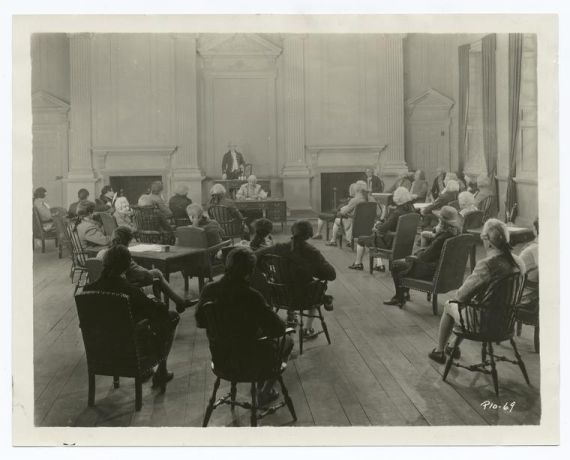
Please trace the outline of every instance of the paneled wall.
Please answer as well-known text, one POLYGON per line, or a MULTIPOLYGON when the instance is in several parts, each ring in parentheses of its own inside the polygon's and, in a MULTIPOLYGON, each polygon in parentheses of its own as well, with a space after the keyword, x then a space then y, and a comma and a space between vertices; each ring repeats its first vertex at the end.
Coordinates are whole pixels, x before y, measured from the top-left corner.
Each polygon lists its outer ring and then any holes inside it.
POLYGON ((188 183, 199 202, 204 177, 219 178, 221 158, 229 141, 237 143, 258 176, 270 178, 276 191, 283 190, 288 200, 318 209, 320 200, 319 178, 324 169, 330 170, 333 157, 341 155, 332 169, 356 171, 370 165, 381 166, 388 184, 404 167, 404 108, 402 35, 341 35, 183 34, 72 34, 54 37, 61 53, 55 53, 50 41, 39 40, 34 46, 34 89, 43 85, 58 98, 70 102, 69 160, 66 164, 64 201, 71 202, 79 188, 85 187, 95 194, 116 174, 161 175, 166 182, 166 193, 177 183, 188 183), (44 62, 50 62, 63 76, 43 71, 44 62))
POLYGON ((32 175, 34 188, 41 186, 47 189, 49 203, 53 206, 60 206, 65 204, 64 189, 61 182, 67 173, 68 165, 68 115, 70 95, 69 44, 66 34, 34 34, 31 41, 32 86, 33 134, 33 162, 32 175))
POLYGON ((175 106, 176 96, 174 91, 175 71, 174 40, 170 35, 152 34, 110 34, 93 35, 92 42, 92 90, 93 142, 94 146, 130 146, 175 144, 175 106))
POLYGON ((384 87, 387 83, 384 41, 383 35, 309 35, 305 41, 305 59, 306 111, 307 144, 312 145, 356 145, 377 144, 385 139, 385 126, 386 108, 384 87))

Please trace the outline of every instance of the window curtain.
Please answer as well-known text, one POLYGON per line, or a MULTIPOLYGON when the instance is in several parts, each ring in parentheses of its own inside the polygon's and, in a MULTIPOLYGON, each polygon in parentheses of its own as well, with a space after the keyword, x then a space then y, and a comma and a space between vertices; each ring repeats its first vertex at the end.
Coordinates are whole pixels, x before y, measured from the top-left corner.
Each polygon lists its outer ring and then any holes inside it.
MULTIPOLYGON (((483 131, 484 153, 487 168, 487 172, 492 184, 494 184, 495 193, 498 199, 498 185, 496 180, 497 166, 497 136, 496 111, 496 34, 490 34, 482 38, 482 97, 483 119, 483 131)), ((491 214, 495 216, 499 209, 493 209, 491 214)))
POLYGON ((459 156, 458 160, 459 166, 459 170, 463 172, 465 165, 465 159, 467 155, 467 130, 469 106, 469 81, 470 77, 469 68, 469 57, 470 45, 469 44, 458 47, 459 59, 459 120, 458 125, 459 129, 458 144, 458 150, 459 156))
POLYGON ((505 216, 507 221, 514 222, 517 214, 516 203, 517 203, 516 186, 514 179, 516 175, 516 166, 517 154, 516 147, 518 138, 520 131, 519 120, 522 64, 523 46, 523 34, 517 33, 513 33, 509 35, 509 72, 508 76, 509 80, 509 167, 505 208, 505 216))

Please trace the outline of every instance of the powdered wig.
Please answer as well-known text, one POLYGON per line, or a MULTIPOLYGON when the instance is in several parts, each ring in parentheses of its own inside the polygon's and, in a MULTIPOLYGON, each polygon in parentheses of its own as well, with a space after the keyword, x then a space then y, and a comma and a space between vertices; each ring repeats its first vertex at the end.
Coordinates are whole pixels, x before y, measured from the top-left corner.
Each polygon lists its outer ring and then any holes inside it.
POLYGON ((419 169, 415 171, 414 176, 414 180, 417 174, 418 177, 418 180, 425 180, 426 176, 424 171, 420 169, 419 169))
POLYGON ((452 172, 448 172, 445 177, 444 179, 444 183, 446 184, 451 181, 458 181, 457 176, 456 174, 452 172))
POLYGON ((247 178, 247 182, 250 183, 256 184, 257 182, 257 178, 256 176, 252 174, 253 175, 251 175, 247 178))
POLYGON ((175 190, 175 194, 178 195, 185 196, 187 195, 189 190, 188 186, 187 186, 183 184, 179 184, 176 188, 175 190))
POLYGON ((478 176, 476 181, 478 188, 489 187, 490 185, 490 180, 488 176, 482 174, 478 176))
POLYGON ((412 199, 411 195, 409 191, 406 187, 400 186, 394 191, 393 196, 393 200, 395 204, 399 206, 411 201, 412 199))
POLYGON ((461 209, 467 208, 474 205, 475 203, 474 195, 467 191, 463 191, 465 192, 461 192, 458 196, 458 200, 460 208, 461 209))
POLYGON ((349 187, 349 195, 350 197, 354 197, 355 195, 355 191, 356 183, 351 183, 349 187))
POLYGON ((194 216, 198 218, 202 217, 204 215, 204 211, 201 205, 194 203, 187 206, 186 211, 188 215, 190 218, 194 216))
POLYGON ((501 251, 503 255, 507 258, 513 267, 520 268, 514 259, 511 251, 512 249, 509 243, 510 237, 508 228, 505 223, 495 218, 491 218, 485 222, 481 235, 482 238, 486 237, 492 245, 492 246, 501 251))
POLYGON ((244 279, 251 275, 255 267, 256 261, 256 256, 249 248, 243 247, 237 247, 230 251, 226 259, 226 275, 235 279, 244 279))
POLYGON ((124 213, 129 211, 130 207, 128 201, 126 197, 118 197, 115 201, 115 209, 120 213, 124 213))
POLYGON ((214 195, 223 196, 226 194, 226 191, 225 187, 221 184, 218 183, 214 184, 210 190, 210 195, 214 195))
POLYGON ((355 194, 363 192, 368 190, 368 187, 366 182, 359 180, 354 185, 354 190, 355 194))
POLYGON ((459 183, 455 180, 449 180, 447 182, 445 190, 451 192, 459 192, 460 188, 459 183))

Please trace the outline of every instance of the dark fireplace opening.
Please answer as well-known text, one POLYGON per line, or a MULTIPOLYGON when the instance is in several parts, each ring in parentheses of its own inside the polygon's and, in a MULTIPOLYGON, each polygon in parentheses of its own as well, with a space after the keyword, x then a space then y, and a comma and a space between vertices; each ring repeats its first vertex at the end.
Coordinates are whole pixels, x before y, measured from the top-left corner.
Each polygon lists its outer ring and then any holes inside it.
POLYGON ((363 179, 364 173, 362 172, 336 172, 332 173, 320 173, 321 185, 321 212, 333 211, 341 200, 349 196, 349 185, 359 180, 363 179), (336 204, 335 201, 335 188, 336 190, 336 204))
POLYGON ((162 181, 162 176, 110 176, 110 185, 116 193, 123 189, 124 194, 131 205, 136 205, 140 196, 148 191, 152 182, 157 181, 162 181))

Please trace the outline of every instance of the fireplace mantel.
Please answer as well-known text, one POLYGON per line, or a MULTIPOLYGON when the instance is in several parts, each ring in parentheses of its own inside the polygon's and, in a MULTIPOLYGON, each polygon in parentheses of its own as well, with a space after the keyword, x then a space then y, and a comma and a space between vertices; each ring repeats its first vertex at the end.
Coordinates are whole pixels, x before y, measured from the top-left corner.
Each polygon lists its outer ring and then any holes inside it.
POLYGON ((102 174, 107 172, 126 171, 134 169, 148 171, 156 171, 171 170, 171 164, 172 156, 177 150, 178 146, 98 146, 92 148, 93 158, 93 167, 96 173, 102 174))
POLYGON ((382 152, 386 149, 387 145, 306 145, 306 151, 313 174, 317 174, 326 170, 333 170, 362 169, 366 167, 378 167, 381 163, 380 158, 382 152))

